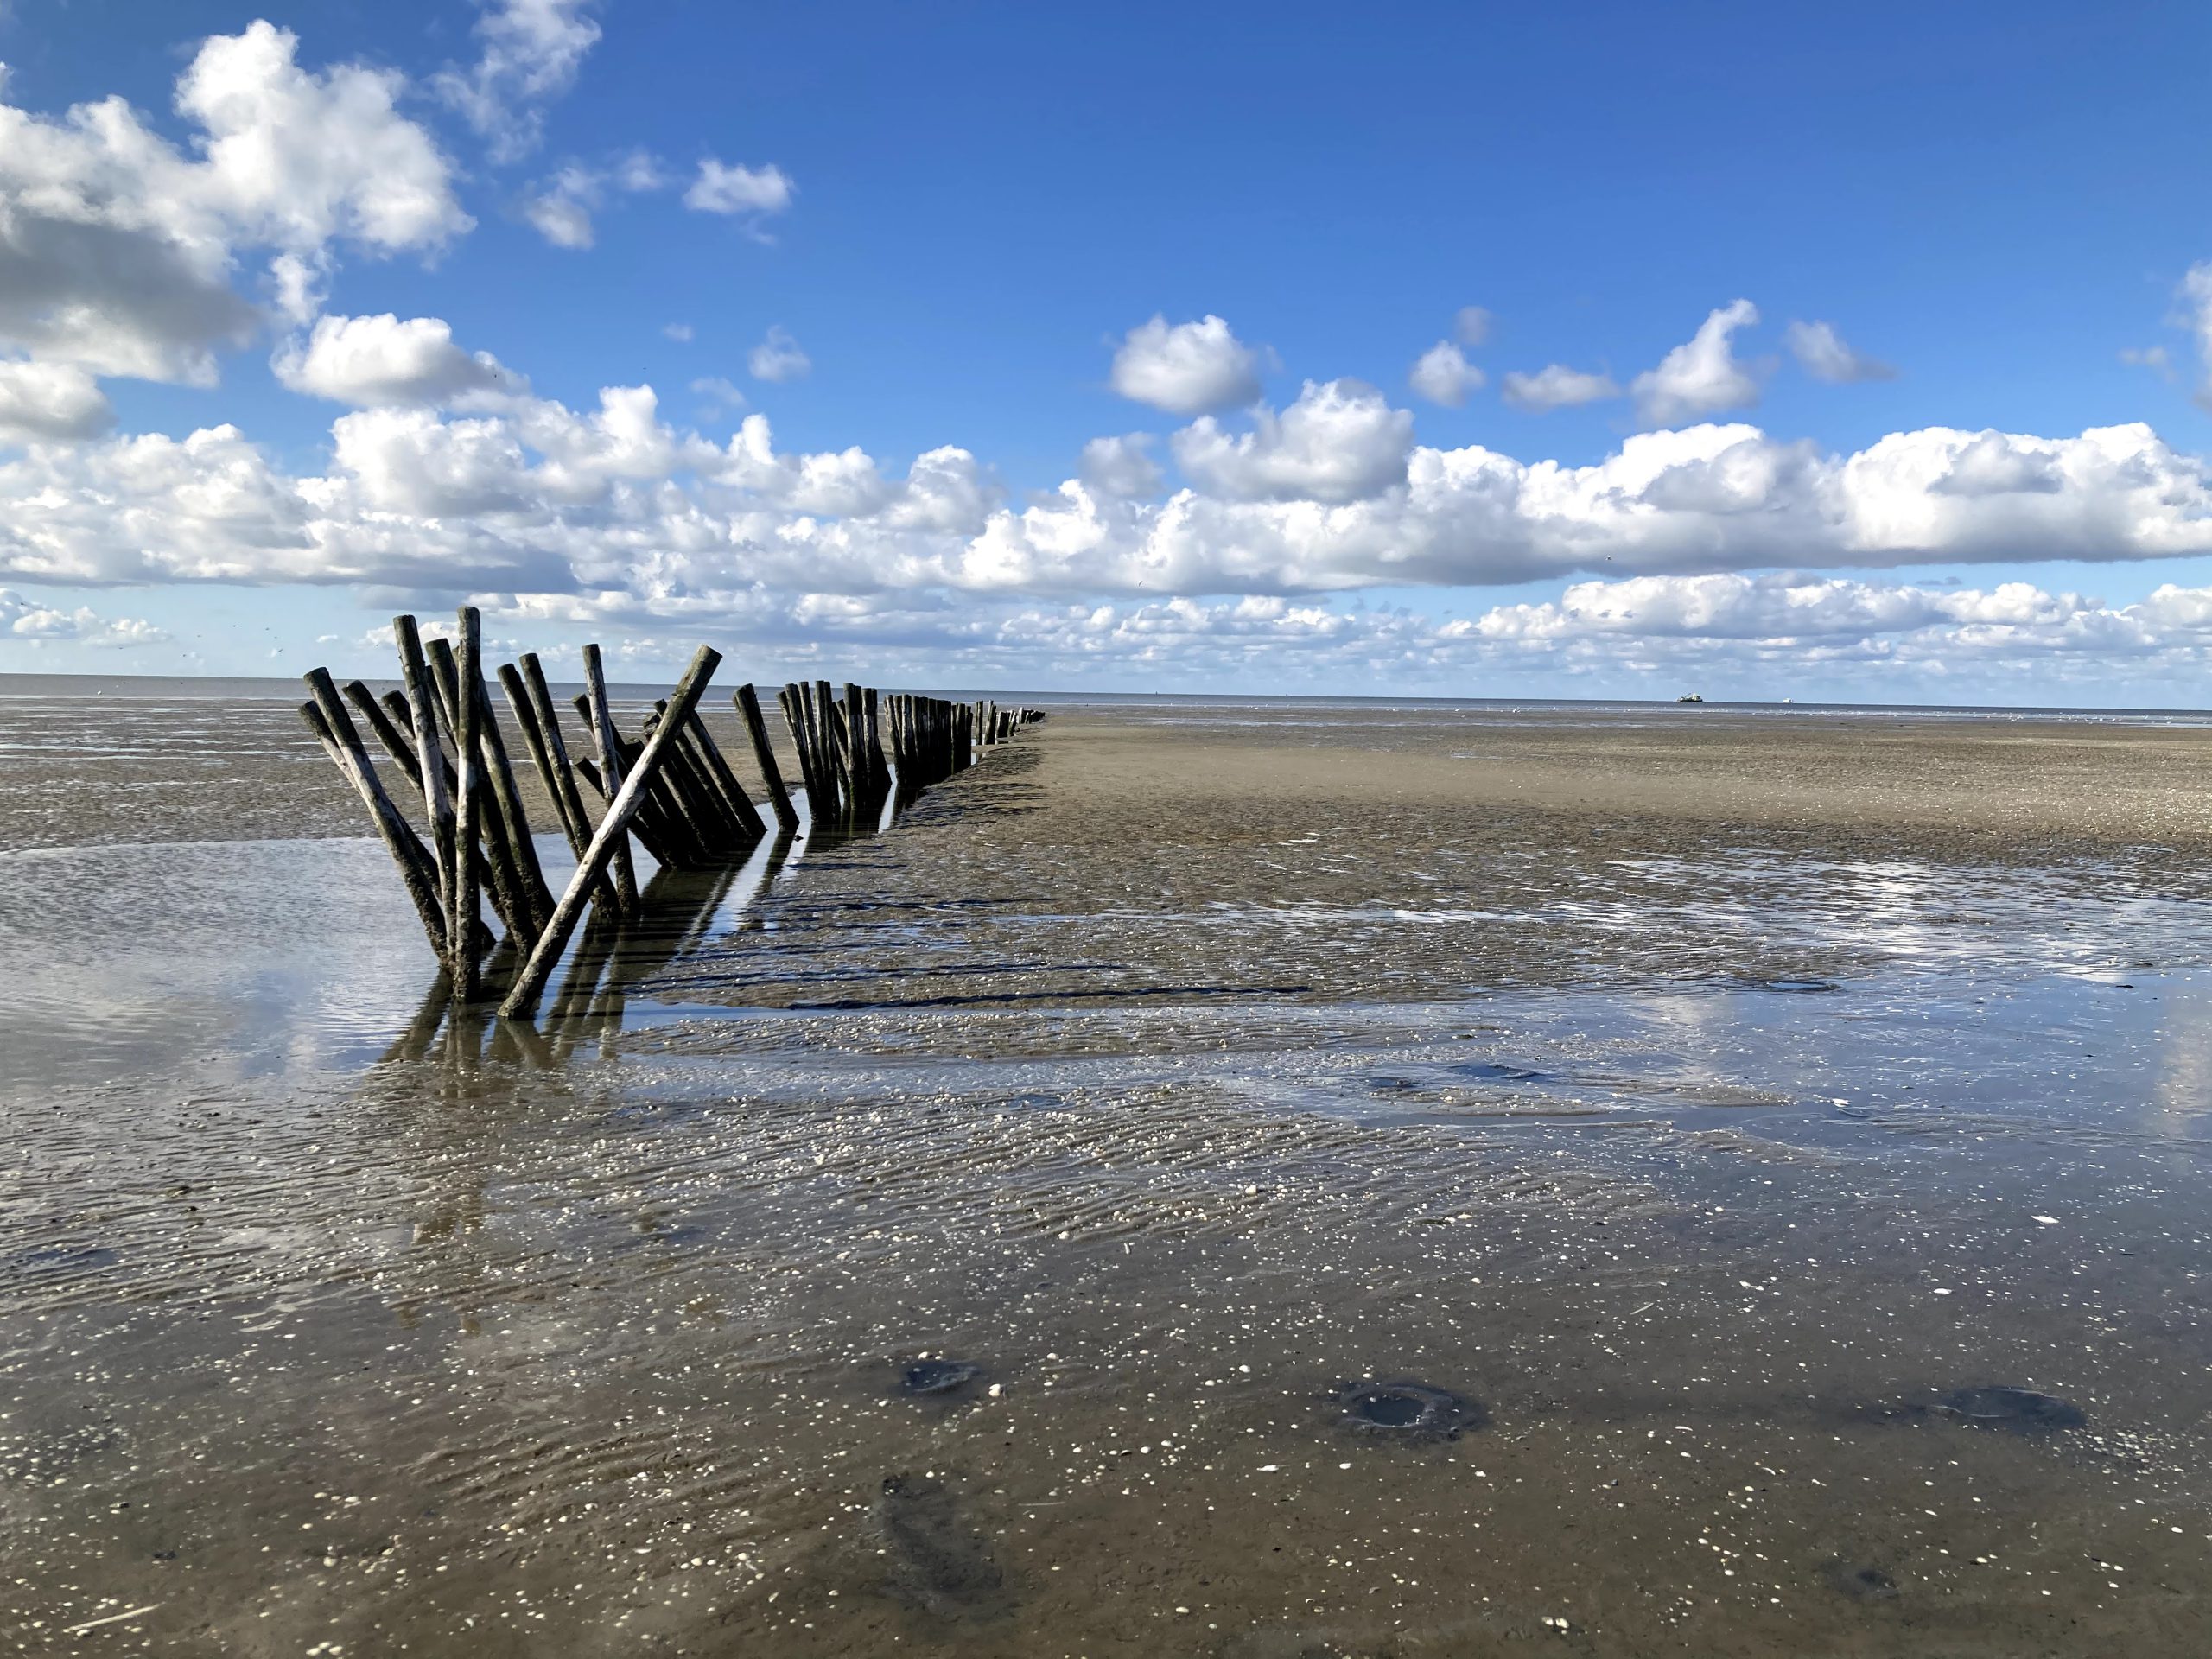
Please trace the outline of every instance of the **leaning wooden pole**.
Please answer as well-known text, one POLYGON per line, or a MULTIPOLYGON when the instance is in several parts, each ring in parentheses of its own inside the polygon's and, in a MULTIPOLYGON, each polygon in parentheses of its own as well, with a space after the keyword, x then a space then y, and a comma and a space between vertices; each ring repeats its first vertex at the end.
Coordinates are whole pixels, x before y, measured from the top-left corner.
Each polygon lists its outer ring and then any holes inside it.
POLYGON ((785 687, 779 698, 793 739, 794 747, 802 774, 801 782, 808 796, 810 817, 817 822, 826 822, 819 760, 813 745, 806 691, 799 683, 791 683, 785 687))
MULTIPOLYGON (((479 704, 472 696, 455 695, 453 721, 456 751, 455 852, 452 870, 453 916, 448 924, 448 939, 467 940, 479 917, 479 891, 472 852, 479 830, 478 817, 484 791, 478 784, 482 766, 478 755, 479 704)), ((471 686, 480 668, 480 615, 473 606, 461 608, 455 678, 459 688, 471 686)), ((479 966, 474 952, 464 944, 450 952, 448 969, 457 1001, 474 1001, 481 992, 479 966)))
MULTIPOLYGON (((592 826, 559 726, 557 713, 537 654, 524 653, 519 664, 531 705, 546 737, 568 813, 573 816, 580 834, 574 849, 579 855, 588 844, 592 826)), ((625 916, 637 913, 639 897, 630 848, 626 841, 619 844, 613 865, 616 907, 625 916)))
POLYGON ((774 816, 782 830, 791 830, 799 823, 797 811, 789 797, 768 733, 754 686, 749 683, 740 687, 733 698, 743 718, 774 816))
POLYGON ((711 779, 728 803, 743 832, 747 847, 766 836, 766 826, 696 709, 687 722, 691 739, 704 762, 711 779))
POLYGON ((795 703, 795 687, 787 683, 777 694, 779 709, 792 736, 794 759, 798 770, 798 786, 810 794, 813 788, 810 763, 806 749, 802 720, 795 703))
MULTIPOLYGON (((550 893, 537 906, 530 901, 517 855, 505 831, 506 820, 493 795, 489 758, 482 728, 484 706, 480 698, 473 786, 476 794, 475 840, 469 856, 478 866, 480 881, 518 948, 526 950, 551 910, 550 893)), ((425 643, 446 733, 457 735, 461 674, 451 641, 436 638, 425 643)), ((457 772, 448 783, 457 798, 461 785, 457 772)))
POLYGON ((302 716, 363 799, 390 854, 398 868, 435 954, 448 955, 447 927, 440 912, 435 879, 428 854, 385 790, 326 670, 318 667, 304 677, 315 700, 301 706, 302 716))
POLYGON ((550 915, 553 899, 543 875, 528 818, 480 666, 474 682, 464 682, 479 703, 479 740, 485 750, 484 759, 501 834, 507 845, 529 916, 532 938, 550 915))
POLYGON ((404 613, 394 618, 394 636, 400 653, 403 681, 420 769, 425 812, 437 856, 441 893, 450 922, 458 909, 452 885, 457 842, 454 812, 448 788, 440 738, 435 686, 423 650, 415 617, 404 613))
MULTIPOLYGON (((514 664, 501 664, 497 674, 538 778, 552 802, 572 853, 580 856, 589 840, 591 826, 577 792, 556 724, 549 737, 521 673, 514 664)), ((612 912, 620 909, 620 901, 611 879, 601 882, 598 895, 612 912)))
MULTIPOLYGON (((642 807, 631 821, 630 830, 650 856, 664 868, 675 869, 684 868, 682 860, 659 839, 648 820, 646 812, 642 807)), ((612 799, 613 792, 591 760, 577 759, 576 772, 603 804, 612 799)), ((618 863, 627 855, 627 848, 619 848, 616 856, 618 863)), ((638 902, 643 906, 642 893, 638 902)))
POLYGON ((721 659, 719 653, 702 645, 670 700, 670 709, 611 801, 583 858, 499 1010, 504 1016, 520 1017, 531 1012, 589 899, 591 892, 624 835, 649 781, 677 741, 721 659))

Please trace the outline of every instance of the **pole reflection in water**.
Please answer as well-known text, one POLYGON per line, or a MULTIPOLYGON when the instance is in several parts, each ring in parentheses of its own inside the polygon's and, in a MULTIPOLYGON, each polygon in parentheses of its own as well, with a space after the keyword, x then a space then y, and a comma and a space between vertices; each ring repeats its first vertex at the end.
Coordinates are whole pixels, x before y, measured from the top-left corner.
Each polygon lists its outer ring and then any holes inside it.
POLYGON ((657 867, 643 888, 639 915, 625 920, 594 907, 556 976, 554 990, 540 1027, 499 1018, 492 1012, 519 967, 519 955, 505 938, 483 967, 484 1001, 480 1004, 454 1005, 448 976, 441 969, 405 1028, 380 1057, 386 1063, 442 1057, 454 1069, 471 1069, 486 1060, 555 1067, 582 1048, 615 1038, 630 1014, 632 993, 725 933, 758 930, 755 901, 811 848, 823 849, 890 830, 903 802, 894 783, 874 830, 849 836, 830 830, 816 835, 804 790, 791 792, 799 824, 760 842, 742 862, 699 871, 657 867))

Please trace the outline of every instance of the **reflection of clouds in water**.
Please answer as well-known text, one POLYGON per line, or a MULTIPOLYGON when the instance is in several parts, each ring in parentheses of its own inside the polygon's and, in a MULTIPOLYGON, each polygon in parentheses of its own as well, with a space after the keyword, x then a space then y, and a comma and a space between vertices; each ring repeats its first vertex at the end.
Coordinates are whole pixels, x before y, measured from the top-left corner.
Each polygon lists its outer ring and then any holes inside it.
MULTIPOLYGON (((45 848, 0 853, 0 954, 35 969, 0 980, 0 1090, 26 1089, 170 1071, 190 1060, 199 1080, 359 1068, 408 1027, 439 982, 416 918, 378 842, 340 838, 45 848)), ((771 883, 787 879, 806 845, 803 834, 792 845, 765 839, 741 866, 681 880, 685 893, 622 931, 608 979, 620 993, 705 938, 748 926, 747 912, 771 883)), ((561 837, 542 834, 537 842, 550 881, 559 890, 574 863, 561 837)))
POLYGON ((5 855, 0 890, 0 953, 35 969, 0 982, 0 1088, 67 1084, 219 1057, 245 1072, 360 1061, 364 1046, 393 1027, 433 968, 382 847, 368 842, 251 842, 42 849, 5 855))
POLYGON ((2212 1112, 2212 988, 2176 983, 2164 988, 2162 994, 2163 1021, 2157 1033, 2157 1079, 2146 1116, 2146 1128, 2153 1133, 2177 1140, 2199 1138, 2207 1112, 2212 1112))

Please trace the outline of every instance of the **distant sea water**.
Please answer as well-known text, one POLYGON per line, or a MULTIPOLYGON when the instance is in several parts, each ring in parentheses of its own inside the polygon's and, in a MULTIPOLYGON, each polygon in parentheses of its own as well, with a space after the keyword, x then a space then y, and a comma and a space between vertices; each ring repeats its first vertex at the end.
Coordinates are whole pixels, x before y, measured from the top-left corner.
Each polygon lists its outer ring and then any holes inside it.
MULTIPOLYGON (((1604 699, 1234 693, 1137 693, 1086 690, 1044 691, 992 686, 897 686, 887 688, 959 700, 985 697, 1027 706, 1102 707, 1217 713, 1247 708, 1346 712, 1392 709, 1484 715, 1535 714, 1590 717, 1648 716, 1656 710, 1724 711, 1735 715, 1823 715, 1991 721, 2061 721, 2137 726, 2191 728, 2212 724, 2212 709, 2097 708, 1712 700, 1688 706, 1673 698, 1604 699)), ((159 701, 298 701, 304 696, 299 680, 289 677, 0 673, 0 698, 83 699, 109 697, 159 701)), ((619 700, 648 700, 665 694, 665 685, 640 682, 609 686, 619 700)), ((380 678, 371 683, 381 688, 397 684, 380 678)))

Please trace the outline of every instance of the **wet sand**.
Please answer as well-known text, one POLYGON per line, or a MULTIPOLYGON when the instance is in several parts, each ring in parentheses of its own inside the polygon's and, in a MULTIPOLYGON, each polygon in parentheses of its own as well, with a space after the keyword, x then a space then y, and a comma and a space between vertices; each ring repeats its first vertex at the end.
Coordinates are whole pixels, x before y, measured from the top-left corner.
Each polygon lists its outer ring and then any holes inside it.
MULTIPOLYGON (((420 1007, 429 965, 395 881, 288 710, 181 711, 10 791, 1 806, 0 940, 27 972, 0 997, 0 1109, 16 1147, 0 1217, 0 1642, 21 1651, 1224 1655, 2198 1653, 2206 1646, 2207 1191, 2212 732, 2137 725, 1642 711, 1590 715, 1303 705, 1055 709, 1043 729, 927 796, 882 836, 798 849, 782 867, 664 886, 661 920, 532 1041, 420 1007)), ((0 701, 0 741, 67 721, 0 701)))

